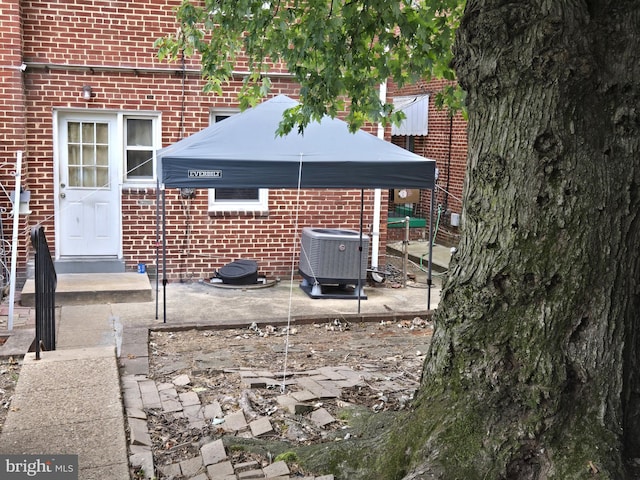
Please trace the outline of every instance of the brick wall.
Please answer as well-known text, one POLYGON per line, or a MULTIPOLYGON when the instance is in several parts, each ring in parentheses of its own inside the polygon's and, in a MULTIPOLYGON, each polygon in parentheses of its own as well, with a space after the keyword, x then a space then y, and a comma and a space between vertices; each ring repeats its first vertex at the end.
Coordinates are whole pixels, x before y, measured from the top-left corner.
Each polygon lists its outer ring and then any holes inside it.
MULTIPOLYGON (((184 65, 168 65, 157 60, 152 43, 159 37, 176 29, 174 10, 180 0, 152 0, 131 2, 124 0, 50 0, 4 2, 13 5, 15 28, 19 28, 21 14, 24 35, 20 47, 20 33, 16 33, 15 64, 25 61, 28 70, 23 74, 16 70, 2 71, 2 75, 12 75, 5 84, 21 93, 24 78, 24 98, 12 98, 10 87, 4 87, 2 99, 4 107, 0 127, 24 134, 27 185, 33 191, 28 225, 43 224, 54 252, 55 187, 54 112, 64 111, 93 112, 160 112, 162 117, 162 145, 168 145, 209 125, 210 109, 236 106, 235 94, 241 86, 241 78, 231 80, 222 98, 203 94, 197 59, 188 59, 184 65), (87 101, 80 96, 84 85, 92 86, 94 97, 87 101)), ((297 191, 274 189, 270 191, 268 214, 207 213, 207 190, 198 190, 194 199, 180 199, 177 191, 166 191, 167 233, 167 270, 169 280, 188 280, 206 277, 223 265, 240 257, 258 259, 262 274, 285 276, 290 271, 292 242, 303 226, 358 228, 360 213, 360 190, 309 190, 301 192, 297 233, 294 223, 297 191)), ((152 268, 156 261, 156 188, 134 188, 124 185, 122 193, 122 228, 123 256, 128 270, 133 270, 140 261, 152 268)), ((283 73, 273 78, 273 94, 296 95, 297 86, 283 73)), ((365 191, 364 229, 369 233, 373 212, 373 191, 365 191)), ((382 208, 381 248, 384 252, 386 212, 382 208)), ((28 254, 24 249, 20 259, 23 270, 28 254)), ((3 14, 3 32, 11 28, 3 14)), ((3 155, 13 153, 4 145, 3 155)), ((384 191, 383 206, 388 202, 384 191)))
MULTIPOLYGON (((286 189, 272 189, 269 194, 269 213, 207 213, 207 191, 199 188, 194 199, 180 199, 178 190, 166 190, 167 244, 167 269, 172 279, 189 280, 211 277, 215 269, 239 258, 250 258, 258 261, 260 272, 273 276, 287 277, 290 273, 294 243, 293 260, 297 269, 298 247, 302 227, 337 227, 358 230, 359 224, 360 190, 334 190, 322 189, 302 190, 298 199, 298 191, 286 189)), ((139 262, 155 266, 156 254, 156 230, 148 227, 156 222, 155 191, 132 191, 124 196, 123 206, 125 250, 132 269, 139 262)), ((373 212, 373 192, 368 190, 364 192, 364 234, 370 234, 373 212)))
MULTIPOLYGON (((450 225, 451 213, 460 214, 462 209, 461 201, 466 169, 467 141, 466 122, 460 113, 451 118, 446 110, 438 110, 435 106, 435 94, 445 86, 446 82, 441 79, 418 83, 398 89, 393 83, 389 84, 389 97, 408 95, 429 94, 428 131, 427 136, 418 136, 414 138, 414 152, 419 155, 436 160, 439 173, 434 208, 435 213, 434 224, 438 223, 438 241, 446 245, 456 245, 458 240, 459 228, 450 225), (438 210, 440 213, 438 222, 438 210)), ((422 190, 420 203, 414 206, 417 216, 428 218, 430 210, 431 191, 422 190)), ((406 136, 394 136, 391 141, 398 146, 406 147, 406 136)), ((418 238, 421 232, 413 232, 412 236, 418 238)))
MULTIPOLYGON (((11 252, 9 247, 12 237, 13 225, 12 208, 9 197, 9 192, 14 192, 16 180, 16 160, 18 151, 23 151, 23 163, 20 175, 21 183, 28 183, 28 156, 25 131, 24 103, 25 101, 21 65, 22 61, 21 54, 22 31, 20 17, 20 2, 16 0, 3 0, 0 4, 0 32, 2 32, 2 43, 0 47, 2 62, 0 69, 0 139, 0 183, 4 189, 0 191, 0 212, 2 231, 2 255, 0 259, 4 267, 8 268, 11 252)), ((29 232, 27 217, 20 217, 18 239, 18 258, 25 259, 29 232)), ((6 269, 2 268, 0 272, 0 286, 4 286, 6 269)))

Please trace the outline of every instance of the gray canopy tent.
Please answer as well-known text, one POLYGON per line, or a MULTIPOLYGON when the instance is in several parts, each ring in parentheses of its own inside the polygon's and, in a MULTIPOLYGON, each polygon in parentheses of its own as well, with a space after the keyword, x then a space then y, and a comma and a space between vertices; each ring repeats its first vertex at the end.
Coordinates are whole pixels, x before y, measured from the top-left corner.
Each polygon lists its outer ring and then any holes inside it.
MULTIPOLYGON (((162 237, 165 238, 165 188, 356 188, 360 189, 393 188, 416 188, 433 190, 435 186, 435 161, 417 155, 361 130, 350 134, 346 122, 327 117, 306 127, 303 134, 293 131, 284 136, 277 136, 276 131, 286 110, 299 104, 283 94, 200 131, 157 152, 159 192, 162 192, 162 237)), ((163 286, 166 286, 166 244, 163 239, 163 286)), ((430 241, 429 256, 429 269, 432 258, 430 241)), ((429 274, 429 290, 431 285, 431 275, 429 274)))

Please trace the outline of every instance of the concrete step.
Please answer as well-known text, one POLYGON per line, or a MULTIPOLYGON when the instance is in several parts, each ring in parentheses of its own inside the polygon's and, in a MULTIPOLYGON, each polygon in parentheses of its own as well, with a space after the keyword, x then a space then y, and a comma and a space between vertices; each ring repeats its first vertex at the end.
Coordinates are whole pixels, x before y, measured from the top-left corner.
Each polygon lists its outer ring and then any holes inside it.
MULTIPOLYGON (((407 247, 408 253, 408 259, 418 265, 424 268, 428 268, 428 261, 429 245, 428 241, 410 241, 407 247)), ((451 258, 451 248, 437 244, 432 246, 433 267, 433 271, 438 272, 446 272, 449 267, 449 262, 451 258)), ((387 253, 394 256, 403 257, 403 242, 395 242, 387 245, 387 253)))
MULTIPOLYGON (((57 275, 56 305, 81 305, 115 303, 129 303, 146 302, 152 300, 152 292, 148 276, 144 274, 132 273, 65 273, 57 275)), ((34 279, 27 279, 21 294, 21 305, 31 307, 35 306, 35 284, 34 279)))
POLYGON ((124 261, 120 259, 101 258, 89 257, 91 258, 74 257, 73 260, 65 259, 57 260, 55 263, 55 269, 58 274, 77 273, 125 273, 125 265, 124 261))

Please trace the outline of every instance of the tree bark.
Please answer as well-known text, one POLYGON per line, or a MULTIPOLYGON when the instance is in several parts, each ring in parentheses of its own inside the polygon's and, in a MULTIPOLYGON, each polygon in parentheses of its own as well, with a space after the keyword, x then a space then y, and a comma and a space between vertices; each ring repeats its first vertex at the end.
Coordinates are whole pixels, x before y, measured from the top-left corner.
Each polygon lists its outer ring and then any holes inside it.
POLYGON ((460 83, 467 92, 469 119, 467 184, 465 188, 462 237, 435 318, 436 329, 413 410, 397 419, 371 423, 357 441, 323 444, 308 455, 312 465, 327 466, 344 479, 489 479, 544 480, 640 478, 632 467, 640 463, 640 214, 640 3, 636 0, 468 0, 457 38, 455 65, 460 83))
POLYGON ((436 329, 412 421, 393 437, 390 455, 406 478, 515 479, 628 478, 624 460, 640 456, 640 388, 638 363, 640 296, 639 230, 640 186, 640 4, 636 1, 543 1, 469 0, 458 35, 455 65, 461 85, 468 92, 469 150, 462 237, 436 316, 436 329))

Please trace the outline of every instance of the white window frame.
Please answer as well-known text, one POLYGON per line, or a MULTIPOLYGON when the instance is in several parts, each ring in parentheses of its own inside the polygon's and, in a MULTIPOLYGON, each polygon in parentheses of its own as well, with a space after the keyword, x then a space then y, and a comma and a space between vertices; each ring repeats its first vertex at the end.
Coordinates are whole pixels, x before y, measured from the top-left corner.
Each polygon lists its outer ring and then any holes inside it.
POLYGON ((266 212, 268 209, 268 189, 259 188, 258 191, 258 200, 215 200, 215 189, 209 189, 209 204, 208 208, 210 212, 242 212, 246 213, 251 212, 266 212))
POLYGON ((122 154, 122 180, 124 186, 134 187, 156 187, 157 171, 156 151, 161 147, 161 115, 155 112, 121 112, 118 116, 120 125, 122 144, 121 142, 122 154), (151 148, 152 154, 152 178, 129 178, 127 170, 127 149, 128 151, 127 141, 126 120, 131 119, 152 120, 152 144, 151 148))
MULTIPOLYGON (((215 189, 208 189, 208 212, 240 212, 244 213, 259 212, 264 212, 268 211, 269 189, 261 188, 258 191, 258 200, 216 200, 215 193, 215 189)), ((215 117, 219 115, 225 115, 230 116, 241 112, 236 108, 215 108, 210 110, 210 123, 212 126, 215 122, 215 117)))

